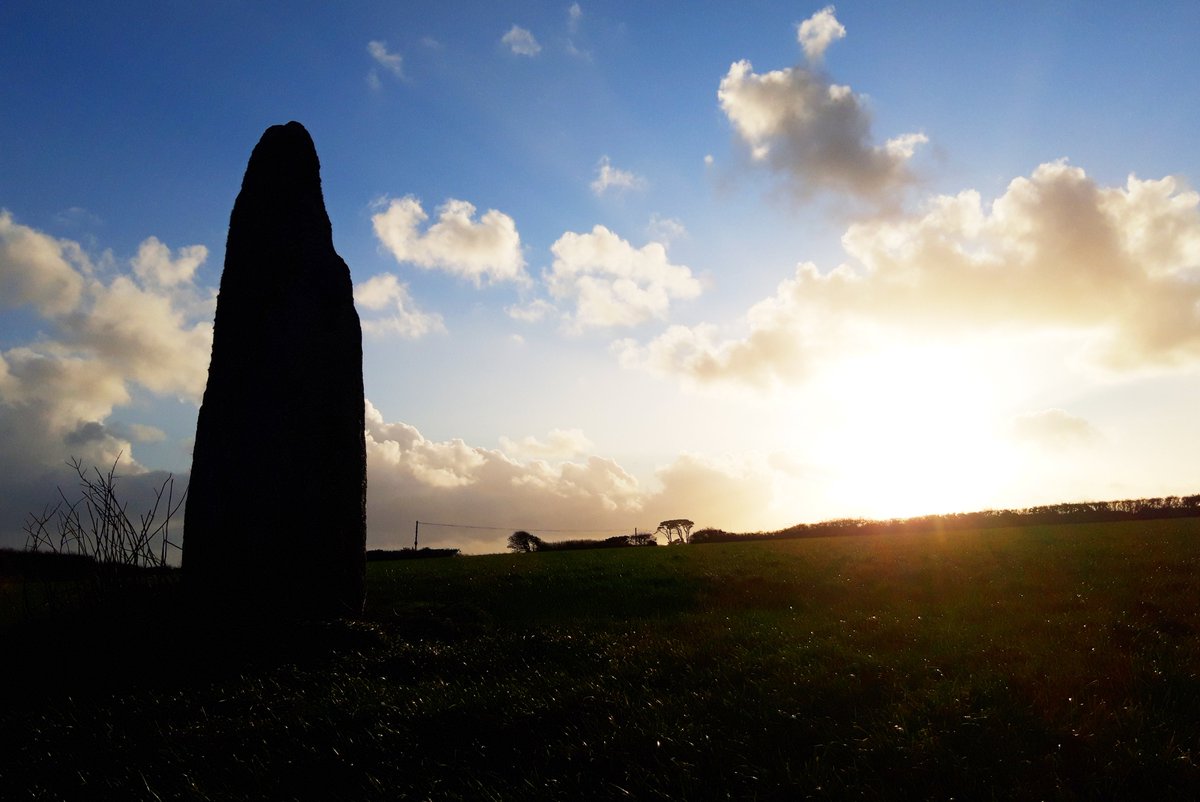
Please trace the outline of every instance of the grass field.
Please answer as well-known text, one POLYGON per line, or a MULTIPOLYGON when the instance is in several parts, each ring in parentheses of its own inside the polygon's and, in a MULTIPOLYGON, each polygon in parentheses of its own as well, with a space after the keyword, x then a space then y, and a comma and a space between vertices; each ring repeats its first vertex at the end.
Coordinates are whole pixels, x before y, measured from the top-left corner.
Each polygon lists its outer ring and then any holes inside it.
POLYGON ((1019 529, 474 557, 370 564, 368 613, 364 621, 300 625, 281 630, 176 626, 168 600, 124 618, 105 615, 13 635, 0 714, 0 798, 124 795, 128 798, 635 799, 995 799, 1195 798, 1200 787, 1200 519, 1019 529))

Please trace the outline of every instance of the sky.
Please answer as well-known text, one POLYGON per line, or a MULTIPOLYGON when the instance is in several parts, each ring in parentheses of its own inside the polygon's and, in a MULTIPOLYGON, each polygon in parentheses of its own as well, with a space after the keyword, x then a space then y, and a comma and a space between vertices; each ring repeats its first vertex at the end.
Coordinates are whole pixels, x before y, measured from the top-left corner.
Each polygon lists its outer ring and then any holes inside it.
POLYGON ((418 520, 421 545, 498 552, 514 528, 555 540, 643 531, 673 517, 738 532, 844 517, 884 517, 1200 492, 1200 195, 1200 83, 1194 79, 1200 8, 1196 3, 921 3, 643 2, 67 3, 8 0, 0 13, 0 547, 22 545, 25 516, 74 486, 67 459, 117 468, 132 507, 169 471, 184 481, 206 374, 228 219, 251 150, 268 125, 300 120, 316 141, 335 246, 350 267, 364 332, 370 548, 409 546, 418 520))

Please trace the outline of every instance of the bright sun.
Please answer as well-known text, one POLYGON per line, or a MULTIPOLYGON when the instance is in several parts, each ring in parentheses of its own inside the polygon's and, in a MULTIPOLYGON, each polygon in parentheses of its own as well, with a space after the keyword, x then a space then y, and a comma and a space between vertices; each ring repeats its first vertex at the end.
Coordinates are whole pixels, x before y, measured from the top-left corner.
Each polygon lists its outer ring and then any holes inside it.
POLYGON ((1005 439, 1000 411, 1005 384, 978 354, 960 348, 945 346, 908 346, 847 360, 829 373, 825 387, 835 405, 831 426, 821 446, 826 463, 837 476, 834 483, 849 508, 863 510, 866 516, 884 518, 970 510, 993 506, 1015 471, 1016 462, 1011 444, 1005 439))

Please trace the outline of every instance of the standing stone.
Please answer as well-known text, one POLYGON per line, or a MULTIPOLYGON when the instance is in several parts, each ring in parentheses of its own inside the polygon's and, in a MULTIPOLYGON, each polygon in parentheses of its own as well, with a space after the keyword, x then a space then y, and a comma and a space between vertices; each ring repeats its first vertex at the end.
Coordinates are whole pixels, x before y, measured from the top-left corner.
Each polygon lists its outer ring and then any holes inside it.
POLYGON ((259 615, 296 617, 358 614, 362 610, 365 586, 365 499, 366 477, 361 327, 354 305, 350 270, 333 248, 331 225, 324 206, 316 151, 309 133, 297 121, 267 129, 252 154, 232 213, 217 305, 209 375, 198 420, 184 528, 183 578, 198 605, 259 615))

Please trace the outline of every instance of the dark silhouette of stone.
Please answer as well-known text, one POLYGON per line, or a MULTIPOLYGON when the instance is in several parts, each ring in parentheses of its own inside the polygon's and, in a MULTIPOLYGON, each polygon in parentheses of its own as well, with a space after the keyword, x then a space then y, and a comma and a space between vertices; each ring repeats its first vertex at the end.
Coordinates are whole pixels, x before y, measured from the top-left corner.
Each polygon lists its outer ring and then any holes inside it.
POLYGON ((365 579, 365 454, 361 327, 354 305, 350 270, 336 252, 320 186, 319 163, 313 141, 302 124, 292 122, 267 129, 252 154, 232 212, 217 307, 208 380, 198 420, 184 528, 183 574, 188 589, 198 605, 247 613, 299 617, 358 614, 363 607, 365 579))

